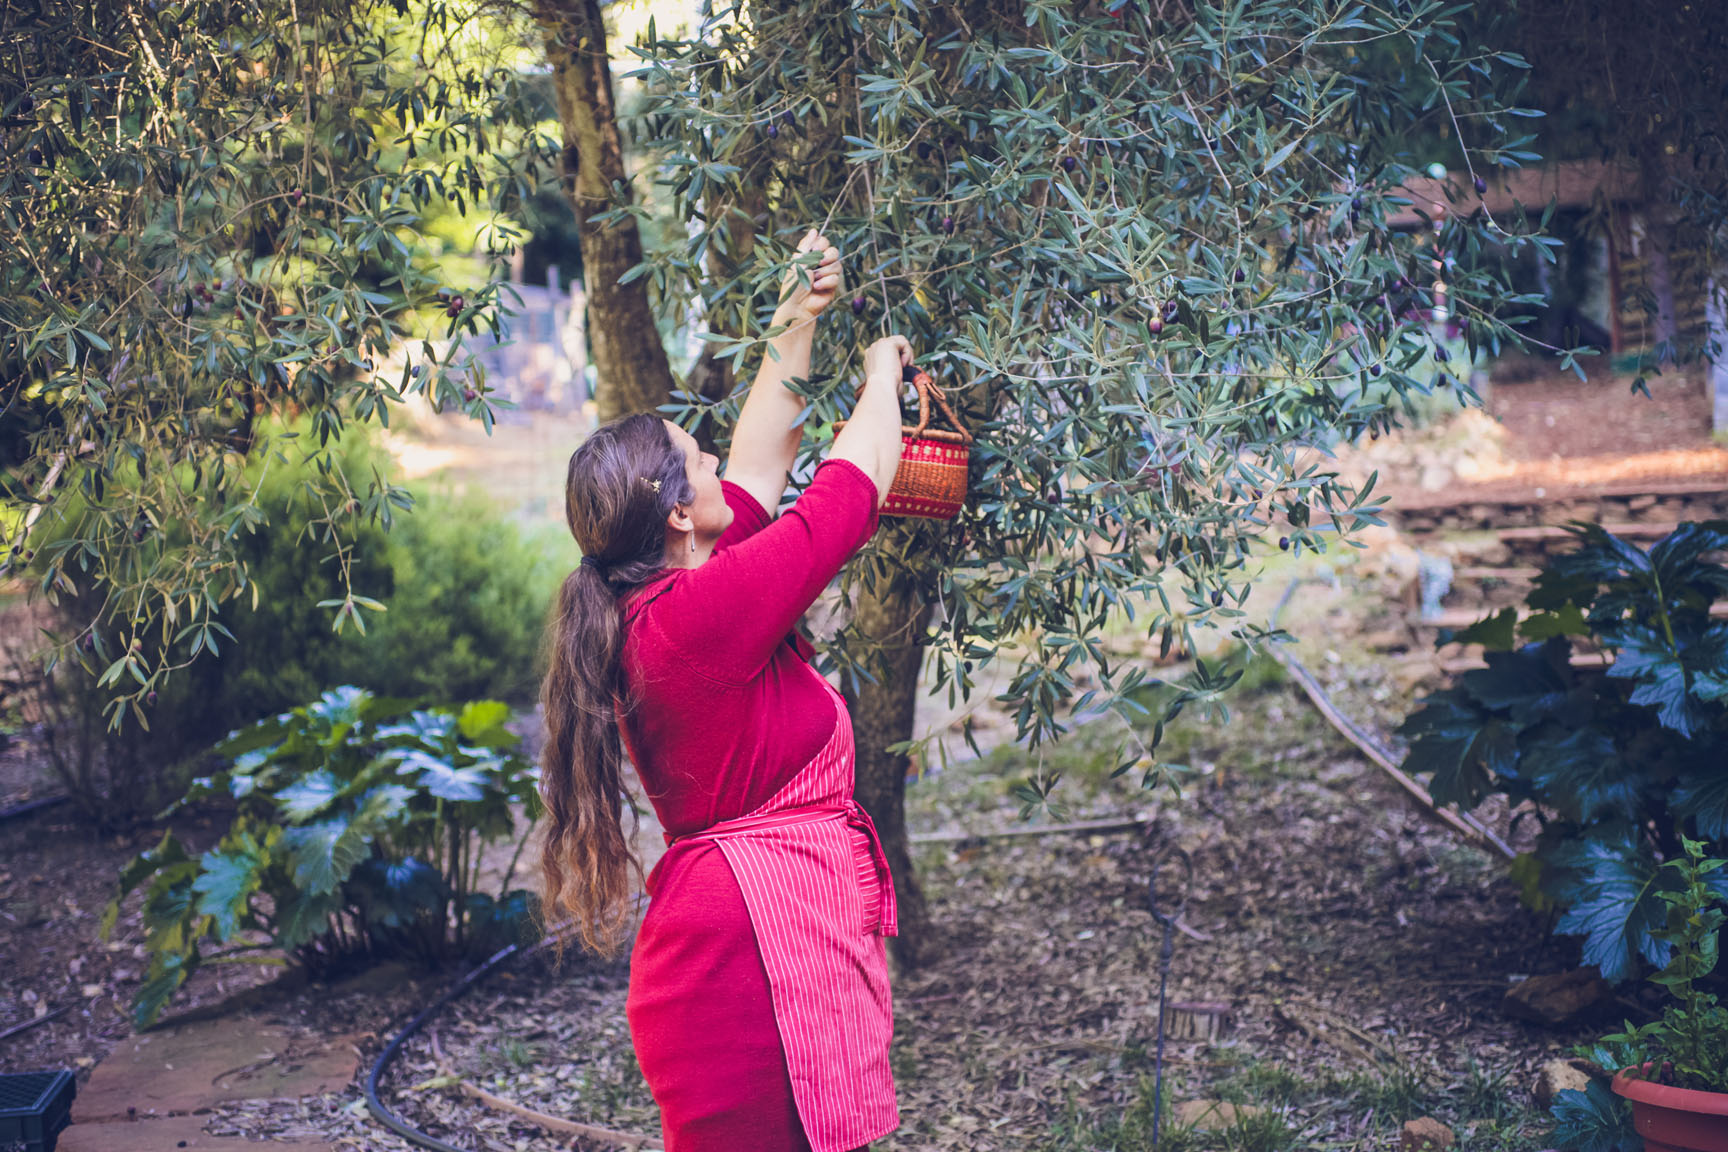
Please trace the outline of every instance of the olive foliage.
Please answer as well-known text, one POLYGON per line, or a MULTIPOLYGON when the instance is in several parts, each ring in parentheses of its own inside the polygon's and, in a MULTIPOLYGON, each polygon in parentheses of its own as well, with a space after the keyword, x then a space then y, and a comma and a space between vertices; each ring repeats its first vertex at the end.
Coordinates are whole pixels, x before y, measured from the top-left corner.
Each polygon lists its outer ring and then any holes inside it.
MULTIPOLYGON (((1532 222, 1442 213, 1420 229, 1394 229, 1405 180, 1437 159, 1472 183, 1475 174, 1532 160, 1513 100, 1522 61, 1460 37, 1454 7, 1431 0, 1258 0, 924 5, 900 0, 873 6, 777 1, 712 7, 694 32, 637 46, 652 102, 646 133, 662 142, 660 174, 691 236, 684 250, 652 254, 640 269, 667 295, 699 294, 719 352, 743 365, 761 352, 774 285, 802 228, 817 222, 848 252, 849 299, 824 320, 827 366, 806 382, 811 455, 825 448, 824 427, 847 410, 862 346, 880 333, 904 332, 976 431, 970 504, 956 522, 895 521, 848 571, 849 596, 891 596, 912 627, 926 608, 936 684, 966 693, 982 660, 1009 655, 1019 734, 1033 742, 1060 734, 1069 709, 1095 703, 1144 722, 1129 694, 1148 674, 1105 651, 1104 630, 1124 618, 1171 648, 1199 627, 1220 626, 1252 640, 1266 633, 1241 607, 1267 539, 1305 550, 1375 520, 1370 485, 1356 490, 1329 465, 1330 444, 1393 425, 1422 396, 1450 386, 1466 401, 1468 367, 1449 355, 1433 322, 1437 284, 1473 358, 1516 337, 1496 313, 1511 296, 1483 251, 1542 242, 1532 222)), ((831 652, 868 676, 869 646, 842 634, 831 652)), ((686 394, 681 417, 695 425, 716 402, 686 394)), ((1194 685, 1201 695, 1224 686, 1210 669, 1194 685)))
POLYGON ((347 523, 388 521, 412 501, 382 473, 350 477, 331 455, 345 428, 388 421, 391 407, 416 392, 491 422, 484 379, 470 370, 459 337, 496 327, 501 277, 464 297, 447 293, 422 231, 429 215, 477 215, 488 252, 498 256, 514 238, 507 215, 556 163, 556 138, 543 131, 510 38, 477 34, 474 5, 447 0, 174 0, 159 3, 47 1, 0 6, 0 240, 10 255, 0 266, 0 527, 5 533, 0 575, 26 573, 50 601, 99 587, 105 607, 59 645, 116 689, 113 723, 145 701, 164 675, 229 638, 218 620, 224 603, 257 599, 241 541, 264 521, 252 459, 304 473, 307 539, 340 572, 340 595, 324 603, 338 628, 379 604, 354 585, 347 523), (377 373, 393 345, 419 339, 420 347, 391 379, 377 373))

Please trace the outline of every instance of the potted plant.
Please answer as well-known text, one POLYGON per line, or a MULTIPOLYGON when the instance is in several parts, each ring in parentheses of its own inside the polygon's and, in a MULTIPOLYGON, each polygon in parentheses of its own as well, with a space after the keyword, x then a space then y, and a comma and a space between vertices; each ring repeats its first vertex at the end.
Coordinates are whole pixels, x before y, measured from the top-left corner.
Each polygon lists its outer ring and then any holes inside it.
POLYGON ((1612 1091, 1631 1102, 1635 1129, 1644 1140, 1646 1152, 1728 1152, 1728 1006, 1700 985, 1715 969, 1719 956, 1720 930, 1725 918, 1721 891, 1710 875, 1728 862, 1706 857, 1703 843, 1683 837, 1684 855, 1662 865, 1654 892, 1659 920, 1650 933, 1668 952, 1667 964, 1650 978, 1673 997, 1658 1020, 1604 1039, 1634 1057, 1613 1079, 1612 1091))

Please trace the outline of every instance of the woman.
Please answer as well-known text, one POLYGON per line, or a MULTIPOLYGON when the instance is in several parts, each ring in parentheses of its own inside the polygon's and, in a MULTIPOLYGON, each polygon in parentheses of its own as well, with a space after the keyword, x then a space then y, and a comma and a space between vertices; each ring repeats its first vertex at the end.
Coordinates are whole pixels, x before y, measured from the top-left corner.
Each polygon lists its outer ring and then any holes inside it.
POLYGON ((813 651, 793 629, 797 620, 872 531, 901 454, 899 388, 912 351, 903 337, 879 339, 865 353, 866 380, 854 413, 803 494, 775 519, 800 440, 802 402, 784 383, 808 375, 814 323, 841 290, 839 251, 813 230, 799 251, 822 253, 811 274, 789 276, 774 324, 785 325, 742 407, 725 476, 684 430, 649 414, 631 416, 599 429, 572 455, 567 482, 567 518, 584 558, 560 591, 553 663, 543 689, 548 737, 542 786, 550 819, 543 854, 547 909, 573 913, 589 946, 613 949, 625 931, 632 855, 621 826, 625 747, 666 833, 669 849, 647 880, 650 902, 632 954, 628 1015, 639 1062, 662 1113, 667 1152, 811 1150, 841 1152, 861 1147, 898 1125, 888 1058, 891 1018, 883 937, 894 933, 893 885, 870 821, 852 800, 854 744, 841 698, 807 662, 813 651))

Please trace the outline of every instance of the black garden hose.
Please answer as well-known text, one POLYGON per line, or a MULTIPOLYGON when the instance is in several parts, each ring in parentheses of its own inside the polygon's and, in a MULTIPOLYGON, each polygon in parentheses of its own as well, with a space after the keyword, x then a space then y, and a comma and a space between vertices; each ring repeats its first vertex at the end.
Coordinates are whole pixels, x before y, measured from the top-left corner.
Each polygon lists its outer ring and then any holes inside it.
MULTIPOLYGON (((383 1104, 378 1095, 378 1086, 384 1072, 406 1041, 443 1007, 466 993, 505 962, 522 951, 521 945, 511 944, 477 966, 412 1019, 386 1047, 374 1063, 364 1087, 369 1110, 375 1119, 413 1144, 439 1152, 467 1152, 408 1124, 383 1104)), ((530 948, 530 952, 548 942, 549 938, 530 948)))
POLYGON ((530 956, 567 938, 563 934, 574 922, 567 920, 550 925, 541 939, 530 945, 512 944, 502 949, 477 966, 420 1012, 395 1036, 376 1060, 369 1074, 364 1088, 369 1111, 379 1122, 415 1145, 439 1152, 468 1152, 413 1127, 390 1110, 381 1100, 378 1093, 379 1083, 385 1071, 407 1040, 417 1033, 425 1023, 445 1006, 465 994, 514 956, 530 956))

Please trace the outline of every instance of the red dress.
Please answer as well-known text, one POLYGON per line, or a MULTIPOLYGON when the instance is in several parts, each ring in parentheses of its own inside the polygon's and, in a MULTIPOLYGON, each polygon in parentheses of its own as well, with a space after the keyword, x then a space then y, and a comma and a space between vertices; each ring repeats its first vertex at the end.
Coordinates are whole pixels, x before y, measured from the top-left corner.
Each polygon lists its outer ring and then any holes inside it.
POLYGON ((723 486, 736 519, 702 567, 670 572, 635 594, 626 605, 625 672, 634 705, 623 715, 623 734, 643 785, 673 845, 649 879, 651 902, 633 953, 629 1016, 637 1056, 662 1111, 668 1152, 728 1149, 845 1151, 873 1140, 898 1124, 886 1058, 890 1019, 881 935, 892 932, 892 888, 867 821, 851 802, 851 729, 836 693, 806 662, 810 647, 791 632, 798 618, 876 526, 876 488, 855 465, 831 460, 787 512, 774 522, 741 488, 723 486))

